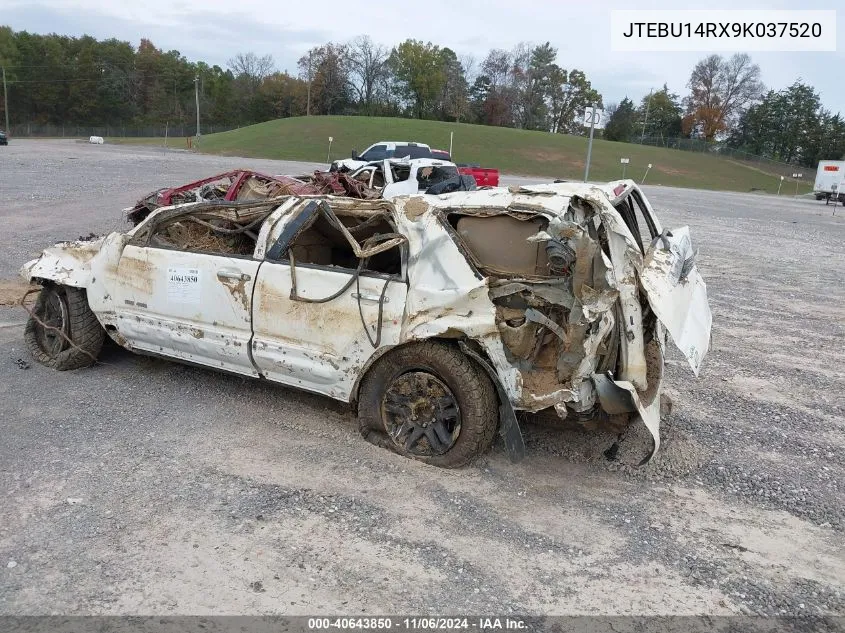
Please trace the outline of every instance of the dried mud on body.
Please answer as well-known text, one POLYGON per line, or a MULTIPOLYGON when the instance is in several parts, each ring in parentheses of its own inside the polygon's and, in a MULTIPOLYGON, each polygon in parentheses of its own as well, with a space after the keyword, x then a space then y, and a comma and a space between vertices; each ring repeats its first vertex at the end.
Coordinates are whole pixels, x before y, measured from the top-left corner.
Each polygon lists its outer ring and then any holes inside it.
MULTIPOLYGON (((845 614, 843 459, 845 300, 844 220, 814 201, 648 187, 647 193, 667 228, 689 223, 714 312, 713 346, 698 380, 691 378, 681 355, 669 355, 666 385, 675 405, 662 426, 664 444, 651 466, 634 468, 643 439, 634 431, 611 452, 616 439, 538 415, 523 418, 528 458, 514 466, 500 447, 467 469, 447 472, 404 459, 363 442, 347 407, 306 394, 107 348, 101 366, 61 374, 36 365, 22 372, 14 360, 25 355, 21 327, 0 327, 0 485, 6 494, 0 532, 0 614, 367 613, 698 614, 845 614)), ((3 233, 0 268, 7 280, 32 251, 59 240, 121 224, 120 208, 158 187, 239 165, 271 173, 300 173, 289 165, 49 141, 11 144, 20 178, 48 159, 56 164, 50 187, 66 196, 33 211, 29 197, 15 195, 1 213, 12 218, 13 235, 3 233), (113 184, 103 181, 104 196, 84 196, 73 186, 79 169, 92 169, 108 158, 113 184), (145 173, 160 162, 173 173, 145 173)), ((0 307, 0 323, 21 322, 25 315, 20 308, 0 307)))

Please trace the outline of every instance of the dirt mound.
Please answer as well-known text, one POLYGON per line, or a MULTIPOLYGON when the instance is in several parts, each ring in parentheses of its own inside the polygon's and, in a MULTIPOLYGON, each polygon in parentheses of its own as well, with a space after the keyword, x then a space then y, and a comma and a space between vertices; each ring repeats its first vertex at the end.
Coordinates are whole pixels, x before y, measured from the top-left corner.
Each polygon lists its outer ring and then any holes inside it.
POLYGON ((620 437, 615 458, 611 463, 613 467, 633 476, 650 478, 677 477, 689 475, 697 471, 706 463, 710 456, 707 450, 681 429, 674 425, 672 417, 667 415, 661 422, 661 444, 659 450, 650 463, 639 466, 640 461, 651 451, 653 439, 644 424, 635 422, 620 437))
MULTIPOLYGON (((11 279, 13 280, 0 280, 0 306, 11 306, 18 305, 20 300, 29 289, 38 287, 36 286, 31 286, 21 279, 19 280, 11 279)), ((36 296, 35 292, 27 298, 27 304, 34 303, 36 296)))
POLYGON ((664 416, 661 423, 661 446, 651 463, 639 466, 643 459, 648 456, 652 448, 652 437, 645 425, 635 420, 622 434, 606 430, 591 430, 569 420, 562 421, 553 414, 544 411, 536 414, 524 414, 521 418, 521 425, 529 452, 533 451, 549 453, 575 463, 592 463, 638 478, 656 478, 685 476, 699 470, 710 457, 709 452, 680 428, 673 423, 674 416, 664 416))

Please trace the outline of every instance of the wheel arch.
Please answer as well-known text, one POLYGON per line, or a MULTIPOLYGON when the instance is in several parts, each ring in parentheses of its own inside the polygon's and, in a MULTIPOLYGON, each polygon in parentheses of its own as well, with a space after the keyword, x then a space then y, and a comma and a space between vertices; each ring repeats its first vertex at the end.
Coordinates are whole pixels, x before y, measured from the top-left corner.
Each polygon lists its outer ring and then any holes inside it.
MULTIPOLYGON (((433 341, 444 343, 471 361, 490 381, 498 407, 497 431, 504 441, 506 453, 512 462, 520 461, 525 456, 525 447, 515 410, 492 360, 482 343, 466 336, 438 336, 408 341, 400 345, 394 346, 371 358, 363 371, 359 373, 352 393, 351 402, 355 415, 359 415, 358 404, 360 387, 368 373, 383 359, 399 349, 406 349, 410 346, 433 341)), ((449 334, 454 333, 450 329, 449 334)))
MULTIPOLYGON (((411 339, 396 345, 379 348, 366 362, 363 368, 356 377, 350 395, 349 402, 354 414, 358 415, 358 401, 361 384, 366 376, 378 362, 390 354, 407 347, 421 344, 427 341, 436 341, 444 343, 457 350, 462 352, 461 343, 467 345, 492 366, 492 362, 482 345, 460 332, 449 330, 442 335, 421 339, 411 339)), ((493 381, 496 388, 497 398, 501 400, 500 380, 497 375, 493 381)), ((468 355, 475 364, 479 364, 477 360, 468 355)))
POLYGON ((42 285, 48 283, 84 289, 88 286, 91 274, 89 262, 81 262, 75 258, 46 252, 39 258, 26 263, 21 269, 21 275, 27 282, 42 285))

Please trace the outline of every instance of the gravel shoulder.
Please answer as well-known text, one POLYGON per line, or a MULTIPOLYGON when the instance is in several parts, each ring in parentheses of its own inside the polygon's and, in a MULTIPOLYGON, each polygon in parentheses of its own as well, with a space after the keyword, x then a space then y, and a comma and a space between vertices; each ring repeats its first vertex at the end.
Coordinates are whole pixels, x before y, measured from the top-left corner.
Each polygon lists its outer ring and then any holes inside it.
MULTIPOLYGON (((528 457, 519 464, 508 463, 501 445, 469 468, 447 472, 404 459, 362 441, 348 407, 322 397, 106 348, 100 365, 80 371, 54 372, 34 363, 23 348, 23 310, 0 305, 0 488, 4 493, 0 538, 0 614, 286 614, 471 613, 659 615, 676 614, 845 614, 845 369, 845 253, 845 212, 809 200, 662 188, 646 188, 665 226, 690 225, 714 314, 713 346, 698 380, 692 377, 679 353, 669 356, 667 387, 675 406, 663 423, 664 446, 651 466, 636 469, 603 456, 616 439, 533 415, 523 421, 528 457)), ((316 165, 198 155, 147 147, 96 146, 66 141, 18 141, 4 148, 0 214, 0 280, 11 281, 22 263, 53 241, 122 228, 121 209, 153 189, 242 165, 270 173, 299 173, 316 165)), ((622 443, 621 453, 637 447, 636 431, 622 443)))

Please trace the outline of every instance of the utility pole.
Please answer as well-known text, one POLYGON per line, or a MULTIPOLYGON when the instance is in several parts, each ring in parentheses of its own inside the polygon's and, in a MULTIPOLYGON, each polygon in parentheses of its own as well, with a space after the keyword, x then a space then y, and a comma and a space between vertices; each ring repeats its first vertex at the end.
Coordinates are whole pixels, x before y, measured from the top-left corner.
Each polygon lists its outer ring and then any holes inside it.
POLYGON ((308 74, 307 95, 306 116, 310 116, 311 91, 312 73, 312 51, 309 51, 308 66, 308 74))
POLYGON ((200 122, 199 95, 198 89, 199 79, 198 74, 195 78, 195 89, 196 111, 196 133, 197 143, 199 146, 200 135, 201 137, 200 122))
POLYGON ((3 87, 4 95, 4 101, 5 123, 6 127, 5 128, 6 134, 9 135, 10 134, 9 123, 9 115, 8 106, 7 91, 6 78, 5 67, 3 67, 2 70, 3 87))
POLYGON ((644 137, 648 116, 650 107, 650 103, 652 95, 652 90, 650 89, 649 95, 647 103, 647 107, 644 119, 641 136, 641 144, 643 144, 644 137))

